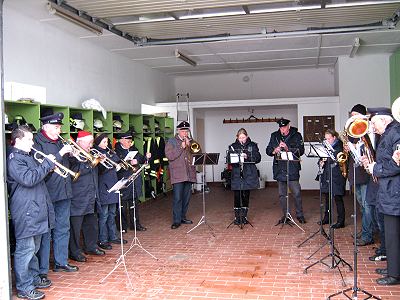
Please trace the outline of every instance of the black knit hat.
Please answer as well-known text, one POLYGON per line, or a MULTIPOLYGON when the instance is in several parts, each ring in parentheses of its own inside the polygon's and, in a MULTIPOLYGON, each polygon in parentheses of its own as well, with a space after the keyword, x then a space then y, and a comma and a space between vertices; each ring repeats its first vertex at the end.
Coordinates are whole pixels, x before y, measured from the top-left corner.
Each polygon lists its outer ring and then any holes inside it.
POLYGON ((99 133, 101 134, 97 134, 94 139, 94 143, 95 145, 99 145, 104 138, 108 138, 108 134, 106 133, 99 133))
POLYGON ((361 104, 356 104, 356 106, 355 104, 351 110, 351 112, 357 112, 363 115, 366 115, 367 110, 365 106, 361 104))

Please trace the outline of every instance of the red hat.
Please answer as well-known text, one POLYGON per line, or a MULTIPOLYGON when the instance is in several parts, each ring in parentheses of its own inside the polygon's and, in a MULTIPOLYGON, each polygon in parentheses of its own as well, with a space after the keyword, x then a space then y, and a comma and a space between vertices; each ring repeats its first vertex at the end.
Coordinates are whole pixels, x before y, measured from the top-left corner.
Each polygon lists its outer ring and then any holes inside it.
POLYGON ((93 135, 89 132, 82 130, 83 131, 79 131, 77 137, 77 139, 79 139, 89 136, 93 135))

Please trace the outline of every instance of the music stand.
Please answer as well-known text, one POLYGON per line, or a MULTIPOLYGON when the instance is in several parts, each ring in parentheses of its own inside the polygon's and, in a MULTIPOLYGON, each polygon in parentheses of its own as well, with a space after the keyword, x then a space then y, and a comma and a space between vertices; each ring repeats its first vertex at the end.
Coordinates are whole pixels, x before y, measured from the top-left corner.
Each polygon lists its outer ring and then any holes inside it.
POLYGON ((137 236, 136 221, 136 213, 135 192, 135 186, 134 181, 135 181, 137 177, 141 175, 141 171, 147 166, 147 164, 143 164, 138 170, 128 177, 126 182, 123 188, 128 188, 132 183, 133 195, 133 203, 134 223, 134 237, 128 250, 123 254, 124 256, 135 246, 137 246, 148 254, 153 258, 157 260, 159 259, 155 257, 155 256, 145 249, 141 244, 137 236))
POLYGON ((124 271, 128 279, 129 286, 133 291, 133 286, 126 266, 125 259, 123 242, 122 229, 122 215, 121 194, 120 190, 124 188, 125 188, 125 183, 126 185, 128 179, 124 178, 122 178, 122 179, 115 183, 113 187, 111 187, 108 191, 109 193, 113 192, 118 194, 119 216, 120 230, 120 245, 121 253, 118 259, 116 260, 114 268, 102 279, 98 282, 101 284, 121 265, 125 266, 124 267, 124 271))
POLYGON ((194 227, 190 229, 187 233, 188 234, 196 228, 202 224, 203 224, 207 225, 210 230, 211 234, 215 237, 215 235, 213 231, 213 229, 207 222, 205 208, 205 165, 214 165, 218 164, 219 157, 219 153, 194 153, 196 154, 192 154, 193 160, 193 165, 198 165, 202 166, 202 196, 203 214, 198 223, 194 227))
MULTIPOLYGON (((330 238, 324 229, 323 224, 323 206, 324 208, 322 197, 322 191, 321 189, 322 185, 321 178, 322 172, 321 167, 318 163, 318 173, 317 173, 319 184, 320 191, 319 194, 320 210, 320 214, 319 229, 317 230, 313 233, 301 243, 297 246, 300 247, 308 241, 315 237, 317 234, 321 234, 326 240, 326 241, 323 245, 307 258, 308 259, 309 259, 313 256, 326 245, 327 245, 330 239, 330 238)), ((312 158, 317 158, 319 159, 328 158, 329 156, 325 151, 322 144, 316 144, 314 145, 310 143, 310 150, 308 154, 306 154, 307 157, 312 158)))
MULTIPOLYGON (((300 159, 299 155, 295 156, 294 152, 288 151, 281 151, 279 157, 277 157, 277 160, 286 161, 286 210, 285 217, 281 223, 282 225, 278 233, 279 236, 280 232, 285 224, 290 225, 288 226, 293 227, 292 223, 293 224, 296 225, 301 231, 305 232, 304 229, 299 226, 294 220, 290 212, 289 207, 289 164, 291 161, 294 162, 298 161, 299 163, 300 159)), ((280 224, 280 222, 279 221, 276 225, 276 226, 280 224)))

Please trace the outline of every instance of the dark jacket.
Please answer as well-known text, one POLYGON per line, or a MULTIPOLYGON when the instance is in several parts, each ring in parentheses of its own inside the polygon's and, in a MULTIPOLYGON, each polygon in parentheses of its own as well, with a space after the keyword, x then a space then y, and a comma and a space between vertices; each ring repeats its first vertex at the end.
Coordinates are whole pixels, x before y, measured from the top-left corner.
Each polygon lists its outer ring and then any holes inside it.
MULTIPOLYGON (((339 164, 334 162, 331 158, 327 158, 323 166, 323 172, 321 175, 321 193, 329 193, 329 181, 331 174, 330 170, 332 165, 332 193, 335 197, 335 195, 341 196, 345 195, 345 190, 346 180, 343 176, 340 169, 339 164)), ((343 151, 343 144, 341 140, 337 139, 332 146, 334 150, 333 154, 336 158, 338 153, 343 151)))
MULTIPOLYGON (((98 175, 98 179, 99 197, 101 205, 105 205, 117 203, 119 202, 119 198, 118 194, 113 192, 109 193, 108 190, 113 187, 118 180, 117 172, 115 168, 109 169, 105 168, 103 165, 99 164, 98 175)), ((116 154, 111 156, 108 152, 108 150, 95 146, 97 150, 111 159, 115 162, 117 162, 120 160, 116 154)))
MULTIPOLYGON (((51 171, 45 179, 46 184, 51 200, 54 202, 61 200, 70 199, 72 196, 71 180, 70 176, 64 178, 56 173, 51 171)), ((51 140, 44 136, 42 132, 40 132, 35 135, 34 140, 35 143, 33 147, 38 150, 43 152, 45 154, 52 154, 56 156, 57 161, 61 163, 65 167, 69 168, 69 164, 68 153, 62 157, 58 153, 63 146, 62 142, 59 139, 55 142, 51 140)))
MULTIPOLYGON (((293 154, 299 158, 304 154, 304 146, 303 139, 297 128, 291 126, 289 132, 287 136, 283 136, 280 132, 280 130, 272 133, 270 138, 269 143, 266 149, 266 154, 270 156, 274 156, 273 165, 273 178, 278 181, 286 181, 287 167, 287 162, 283 160, 278 160, 277 157, 272 154, 274 150, 279 144, 282 141, 286 143, 289 149, 293 154)), ((301 167, 300 161, 289 161, 289 181, 298 181, 300 177, 300 173, 301 167)))
MULTIPOLYGON (((115 146, 115 151, 120 159, 124 159, 129 151, 139 151, 135 146, 131 146, 128 150, 123 148, 119 142, 115 146)), ((141 173, 135 180, 134 184, 135 196, 136 199, 142 196, 142 188, 143 182, 141 173)), ((131 184, 130 186, 122 191, 122 200, 132 199, 133 188, 131 184)), ((118 179, 127 178, 134 173, 130 169, 126 170, 122 169, 118 172, 118 179)), ((143 155, 138 152, 134 158, 138 160, 138 164, 144 164, 146 159, 143 155)), ((137 165, 138 169, 141 166, 137 165)))
POLYGON ((71 201, 70 216, 83 216, 89 214, 96 212, 95 211, 96 202, 99 202, 98 181, 98 168, 96 167, 94 168, 90 167, 90 163, 86 162, 82 162, 78 161, 75 157, 70 157, 70 167, 72 171, 76 172, 80 172, 79 178, 74 182, 72 182, 72 189, 73 195, 71 201))
POLYGON ((24 151, 12 148, 7 160, 7 175, 9 198, 10 211, 15 231, 15 235, 16 239, 20 239, 30 237, 48 232, 50 228, 54 228, 55 219, 54 210, 44 179, 49 172, 54 168, 54 164, 46 159, 40 164, 30 155, 24 151))
MULTIPOLYGON (((370 176, 368 175, 363 166, 356 166, 355 170, 354 168, 354 160, 352 156, 349 151, 348 156, 348 179, 351 186, 355 185, 354 184, 354 170, 355 172, 355 184, 359 185, 368 184, 370 176)), ((349 137, 349 142, 355 144, 357 143, 359 139, 349 137)))
POLYGON ((242 145, 237 139, 234 143, 229 146, 228 151, 228 155, 235 153, 239 155, 246 152, 247 156, 243 164, 242 174, 241 171, 241 165, 238 163, 232 164, 231 181, 231 190, 248 190, 257 189, 259 186, 259 182, 257 168, 255 164, 261 162, 261 155, 257 143, 253 142, 248 137, 246 143, 242 145))
POLYGON ((380 212, 387 215, 400 216, 400 167, 396 164, 392 158, 393 153, 396 149, 396 145, 400 144, 400 125, 397 121, 393 121, 387 126, 378 143, 376 153, 376 163, 373 170, 373 175, 377 177, 379 186, 377 196, 377 206, 380 212))
POLYGON ((191 161, 192 157, 190 151, 187 146, 185 149, 181 147, 182 142, 177 133, 175 137, 169 139, 166 145, 165 150, 165 154, 169 161, 169 165, 171 184, 183 182, 196 182, 196 173, 195 166, 193 166, 191 161))

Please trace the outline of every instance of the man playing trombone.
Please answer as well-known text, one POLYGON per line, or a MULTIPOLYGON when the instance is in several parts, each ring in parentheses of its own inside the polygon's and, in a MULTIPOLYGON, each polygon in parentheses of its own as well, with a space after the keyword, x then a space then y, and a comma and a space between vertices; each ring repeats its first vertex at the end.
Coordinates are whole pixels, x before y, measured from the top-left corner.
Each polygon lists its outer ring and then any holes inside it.
MULTIPOLYGON (((46 186, 53 204, 56 219, 55 226, 50 233, 44 235, 39 252, 40 272, 41 276, 46 276, 49 268, 50 246, 50 237, 53 240, 54 272, 77 272, 79 267, 68 264, 68 250, 70 231, 70 210, 72 194, 71 179, 69 176, 64 177, 54 172, 45 177, 46 186)), ((60 163, 67 168, 69 168, 69 158, 65 155, 73 152, 71 145, 64 145, 59 138, 61 131, 62 120, 65 116, 60 112, 41 117, 42 127, 41 131, 35 135, 34 142, 34 148, 46 154, 53 154, 60 163)))

